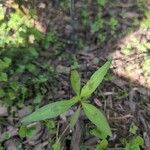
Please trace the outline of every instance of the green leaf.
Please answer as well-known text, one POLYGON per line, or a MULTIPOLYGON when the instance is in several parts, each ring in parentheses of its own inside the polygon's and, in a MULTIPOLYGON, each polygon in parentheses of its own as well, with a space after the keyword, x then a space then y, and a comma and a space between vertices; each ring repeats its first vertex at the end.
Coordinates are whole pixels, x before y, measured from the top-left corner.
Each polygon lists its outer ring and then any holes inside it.
POLYGON ((0 81, 7 81, 8 79, 7 74, 5 73, 0 73, 0 81))
POLYGON ((108 0, 97 0, 97 3, 101 6, 105 6, 105 5, 107 1, 108 0))
POLYGON ((106 149, 108 145, 108 141, 105 139, 104 139, 97 145, 96 150, 105 150, 106 149))
POLYGON ((76 111, 71 117, 70 124, 71 128, 75 128, 74 127, 80 115, 81 108, 79 107, 76 111))
POLYGON ((103 28, 104 24, 104 22, 101 18, 97 20, 92 24, 91 28, 92 32, 93 33, 100 31, 99 30, 103 28))
POLYGON ((18 135, 22 138, 26 137, 27 131, 27 127, 23 126, 21 126, 19 130, 18 135))
POLYGON ((136 133, 138 129, 138 127, 134 125, 130 127, 129 132, 135 135, 136 135, 136 133))
POLYGON ((36 135, 36 131, 37 132, 35 127, 31 127, 33 128, 29 128, 26 136, 30 138, 34 137, 36 135))
POLYGON ((22 119, 24 120, 20 121, 23 123, 27 123, 37 121, 48 119, 56 117, 61 114, 68 110, 71 106, 75 104, 78 100, 75 96, 74 98, 73 98, 69 100, 65 100, 52 103, 49 104, 42 107, 38 109, 34 112, 28 116, 22 119))
POLYGON ((37 104, 41 102, 44 96, 40 93, 37 93, 37 94, 33 101, 36 105, 37 104))
POLYGON ((11 59, 6 57, 2 60, 1 58, 0 61, 0 71, 4 71, 3 70, 8 68, 9 67, 11 63, 11 59))
POLYGON ((129 143, 128 142, 125 148, 125 150, 140 150, 140 145, 141 147, 144 143, 144 141, 142 137, 139 136, 135 137, 132 139, 131 140, 129 143))
POLYGON ((25 126, 21 126, 19 130, 19 133, 18 133, 21 138, 28 137, 32 138, 36 133, 36 128, 32 127, 33 128, 28 128, 25 126))
POLYGON ((26 65, 26 68, 29 72, 34 73, 36 72, 36 66, 34 64, 30 63, 26 65))
POLYGON ((10 63, 11 65, 12 60, 9 58, 5 57, 4 60, 4 61, 6 65, 6 67, 9 67, 10 63))
POLYGON ((0 89, 0 98, 4 96, 5 96, 5 91, 2 89, 0 89))
POLYGON ((96 89, 100 84, 101 83, 109 68, 111 64, 111 60, 108 61, 101 67, 93 74, 88 82, 84 86, 81 91, 81 97, 89 97, 96 89))
POLYGON ((61 145, 59 141, 57 140, 52 146, 53 150, 61 150, 61 145))
POLYGON ((94 106, 90 104, 84 103, 82 103, 83 109, 86 115, 92 123, 96 125, 101 134, 101 138, 103 139, 107 137, 107 136, 111 136, 112 135, 111 130, 105 116, 103 116, 105 115, 94 106))
POLYGON ((90 133, 90 134, 95 136, 96 137, 101 138, 101 132, 96 128, 95 128, 91 130, 90 133))
POLYGON ((54 130, 55 126, 55 125, 54 121, 50 120, 49 119, 46 123, 46 126, 49 132, 52 130, 54 130))
POLYGON ((78 70, 72 70, 71 73, 71 84, 74 91, 78 96, 80 93, 80 87, 81 89, 80 80, 80 76, 78 72, 76 71, 78 70))
POLYGON ((135 138, 135 143, 136 143, 141 146, 144 144, 144 141, 142 137, 138 136, 135 138))

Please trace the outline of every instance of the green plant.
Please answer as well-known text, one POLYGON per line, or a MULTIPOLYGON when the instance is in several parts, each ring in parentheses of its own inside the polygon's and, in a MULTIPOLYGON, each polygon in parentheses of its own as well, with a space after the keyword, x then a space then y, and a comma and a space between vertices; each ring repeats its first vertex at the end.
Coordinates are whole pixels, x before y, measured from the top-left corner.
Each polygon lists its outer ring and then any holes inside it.
POLYGON ((111 30, 111 34, 114 35, 119 24, 118 20, 116 19, 118 18, 112 17, 111 16, 109 23, 108 24, 111 30))
POLYGON ((105 6, 105 5, 107 2, 107 0, 97 0, 98 5, 101 6, 105 6))
POLYGON ((66 111, 75 104, 78 104, 79 106, 77 110, 73 116, 72 116, 70 125, 72 126, 70 127, 74 127, 75 124, 79 117, 81 108, 82 108, 89 120, 94 124, 95 124, 100 133, 101 138, 104 139, 108 136, 111 136, 111 130, 105 117, 103 113, 100 111, 94 106, 88 103, 88 100, 87 100, 96 89, 103 80, 103 79, 107 72, 111 64, 111 61, 107 61, 104 65, 97 70, 91 77, 89 81, 84 85, 82 89, 81 88, 80 81, 80 77, 76 69, 73 69, 71 72, 71 84, 76 96, 75 96, 69 100, 64 100, 48 104, 38 109, 34 112, 20 121, 23 123, 28 123, 36 121, 42 121, 40 120, 50 119, 56 117, 66 111))
POLYGON ((29 138, 33 137, 36 133, 36 128, 32 127, 29 128, 25 126, 21 126, 18 133, 21 138, 29 137, 29 138))
POLYGON ((144 141, 142 137, 138 135, 137 134, 138 127, 134 125, 130 127, 129 132, 131 133, 130 137, 126 138, 123 138, 121 141, 124 146, 125 144, 125 150, 140 150, 140 148, 144 143, 144 141))
POLYGON ((106 150, 106 149, 108 145, 108 141, 105 139, 104 139, 101 141, 100 142, 97 146, 95 150, 106 150))
POLYGON ((52 146, 53 150, 61 150, 61 144, 59 140, 57 140, 52 146))
POLYGON ((130 140, 126 145, 125 150, 140 150, 140 145, 141 147, 144 143, 144 142, 143 138, 139 136, 136 136, 131 139, 130 140))
POLYGON ((94 33, 100 31, 102 28, 103 30, 104 25, 104 21, 102 17, 102 14, 100 13, 99 12, 94 22, 91 26, 91 31, 94 33))
POLYGON ((3 81, 7 81, 8 79, 7 72, 6 74, 7 67, 8 69, 11 64, 11 59, 10 59, 6 57, 2 59, 0 59, 0 82, 3 81))

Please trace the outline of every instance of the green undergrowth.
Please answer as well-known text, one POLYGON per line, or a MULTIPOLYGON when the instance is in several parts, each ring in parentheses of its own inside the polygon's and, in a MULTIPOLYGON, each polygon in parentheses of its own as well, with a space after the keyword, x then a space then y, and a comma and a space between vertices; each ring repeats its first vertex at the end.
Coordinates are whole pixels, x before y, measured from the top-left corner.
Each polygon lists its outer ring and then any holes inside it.
POLYGON ((129 17, 128 10, 128 8, 124 9, 124 13, 119 10, 122 7, 121 2, 111 2, 107 0, 100 0, 92 1, 92 2, 88 0, 82 0, 80 5, 81 5, 80 9, 78 10, 79 12, 80 23, 83 28, 83 32, 85 33, 85 39, 79 36, 78 42, 78 46, 81 48, 88 44, 89 45, 93 43, 91 42, 94 42, 94 44, 104 47, 110 39, 116 41, 121 37, 135 30, 135 29, 143 24, 144 25, 142 26, 150 24, 148 20, 144 20, 145 12, 146 11, 148 11, 147 4, 147 0, 143 1, 139 0, 135 3, 133 8, 132 8, 134 13, 132 14, 139 14, 132 17, 129 17), (127 22, 127 25, 124 25, 124 22, 127 22), (126 27, 123 30, 122 26, 126 27), (137 16, 139 15, 140 13, 141 17, 137 16), (108 9, 110 10, 108 12, 107 8, 108 9), (116 7, 119 6, 121 6, 120 7, 116 7), (89 37, 91 36, 92 38, 89 37))
POLYGON ((18 7, 14 8, 10 8, 9 13, 7 13, 5 7, 2 5, 0 5, 0 96, 1 102, 11 105, 19 102, 22 103, 26 99, 30 97, 38 103, 42 98, 46 90, 43 85, 52 77, 53 79, 55 67, 51 64, 47 64, 48 60, 53 57, 58 53, 59 49, 63 47, 62 43, 60 42, 56 32, 43 33, 37 30, 34 26, 33 21, 36 16, 31 13, 25 15, 18 7), (42 57, 42 53, 47 53, 48 57, 46 59, 42 57))

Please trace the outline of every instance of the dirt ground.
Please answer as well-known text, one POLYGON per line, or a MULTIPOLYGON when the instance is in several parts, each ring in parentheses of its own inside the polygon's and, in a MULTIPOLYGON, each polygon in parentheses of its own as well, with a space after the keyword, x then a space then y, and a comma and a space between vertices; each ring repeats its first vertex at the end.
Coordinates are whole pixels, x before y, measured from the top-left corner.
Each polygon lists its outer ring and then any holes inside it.
MULTIPOLYGON (((71 18, 69 8, 64 8, 62 1, 44 0, 40 1, 34 0, 32 3, 27 1, 21 5, 21 9, 26 12, 31 6, 37 10, 38 18, 35 22, 35 27, 40 31, 44 33, 52 31, 57 31, 61 40, 66 45, 59 57, 54 60, 50 61, 50 63, 54 63, 59 74, 55 82, 56 83, 50 82, 46 85, 48 89, 47 93, 41 105, 48 102, 49 99, 65 99, 71 96, 72 94, 69 82, 69 78, 70 64, 67 58, 74 53, 77 57, 80 66, 79 70, 83 80, 83 82, 100 66, 111 56, 113 59, 112 65, 110 73, 112 75, 111 79, 106 79, 94 94, 91 99, 91 102, 96 106, 105 112, 112 130, 113 134, 108 140, 109 142, 108 150, 123 150, 125 146, 120 142, 125 138, 130 138, 131 134, 129 131, 130 127, 134 125, 138 127, 138 135, 140 135, 144 138, 144 142, 143 150, 150 150, 150 79, 144 77, 145 72, 141 68, 141 64, 143 60, 143 55, 139 55, 139 53, 134 52, 126 56, 121 50, 129 43, 133 43, 134 39, 150 42, 150 29, 141 29, 138 24, 133 25, 133 18, 137 17, 140 21, 144 20, 144 15, 137 5, 137 0, 120 0, 116 2, 110 2, 102 9, 103 13, 103 19, 107 21, 110 15, 114 15, 119 21, 119 25, 115 31, 115 35, 111 35, 111 30, 107 27, 103 29, 102 34, 106 34, 106 39, 103 43, 99 43, 97 37, 97 33, 92 33, 89 26, 83 26, 81 19, 81 12, 84 5, 84 1, 76 0, 75 7, 75 12, 74 37, 72 35, 73 32, 71 22, 71 18), (73 37, 76 41, 82 41, 83 45, 76 44, 74 49, 73 37), (133 64, 129 71, 126 66, 133 64), (129 28, 133 30, 128 31, 129 28)), ((50 136, 47 130, 42 123, 34 123, 29 126, 36 126, 37 130, 36 137, 20 139, 18 135, 18 124, 12 124, 12 114, 10 117, 6 117, 0 130, 0 140, 7 150, 15 150, 17 145, 23 144, 19 149, 24 149, 29 150, 46 149, 51 150, 49 143, 50 136), (11 134, 9 140, 6 140, 5 136, 7 132, 11 134)), ((59 134, 63 133, 62 147, 63 150, 78 150, 81 145, 85 145, 87 149, 92 150, 98 141, 98 138, 91 136, 88 132, 88 121, 83 112, 74 130, 73 131, 67 130, 64 134, 63 131, 67 128, 67 123, 66 119, 70 112, 68 112, 55 120, 55 122, 58 126, 59 134)), ((96 3, 91 0, 87 0, 86 3, 89 13, 88 20, 89 18, 91 24, 94 20, 98 11, 96 3)), ((23 110, 17 111, 24 114, 28 111, 25 107, 23 110)), ((42 55, 42 61, 46 56, 45 51, 42 55)), ((150 7, 150 4, 147 4, 145 9, 150 7)), ((48 48, 47 53, 52 52, 48 48)), ((72 108, 74 109, 69 111, 73 111, 77 108, 72 108)))

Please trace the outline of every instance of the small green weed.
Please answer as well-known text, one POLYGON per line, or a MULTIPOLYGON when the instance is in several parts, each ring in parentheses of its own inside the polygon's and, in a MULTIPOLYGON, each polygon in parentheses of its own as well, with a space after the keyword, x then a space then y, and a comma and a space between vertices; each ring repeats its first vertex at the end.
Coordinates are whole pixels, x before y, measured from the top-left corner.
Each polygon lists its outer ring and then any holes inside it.
POLYGON ((99 30, 103 29, 104 25, 104 21, 101 17, 101 13, 99 13, 94 23, 92 24, 91 29, 93 33, 96 32, 101 31, 99 30))
POLYGON ((97 37, 98 43, 102 44, 103 43, 105 42, 107 38, 110 34, 114 37, 118 36, 117 35, 116 32, 119 26, 119 22, 116 17, 112 17, 111 15, 108 21, 103 18, 103 14, 101 9, 100 9, 96 17, 96 18, 91 25, 91 32, 93 33, 97 33, 97 37), (106 28, 108 30, 107 33, 105 32, 106 28))
POLYGON ((107 0, 97 0, 98 5, 101 6, 105 6, 105 5, 107 2, 107 0))
POLYGON ((110 28, 110 30, 112 35, 115 35, 117 28, 119 24, 119 23, 117 19, 118 18, 113 17, 111 17, 109 23, 108 24, 110 28))
POLYGON ((111 136, 111 130, 105 117, 103 113, 100 111, 94 106, 90 104, 89 103, 87 99, 89 98, 103 80, 103 79, 107 72, 111 64, 111 61, 107 61, 106 63, 93 74, 88 82, 84 85, 82 89, 81 88, 80 78, 79 74, 76 69, 73 69, 71 72, 71 83, 73 90, 76 95, 76 96, 72 98, 69 100, 64 100, 52 103, 44 106, 38 109, 34 112, 20 121, 23 123, 28 123, 36 121, 40 121, 42 120, 54 118, 66 111, 73 106, 73 105, 78 104, 78 108, 74 114, 71 118, 70 123, 70 127, 73 128, 79 118, 81 109, 83 109, 83 110, 90 121, 95 125, 96 125, 97 129, 100 133, 100 138, 104 139, 108 136, 111 136))
POLYGON ((140 137, 140 136, 136 136, 132 138, 126 145, 125 150, 140 150, 140 145, 141 147, 144 143, 143 138, 140 137))
POLYGON ((29 138, 33 137, 36 133, 36 128, 35 127, 31 127, 29 128, 25 126, 21 126, 18 133, 21 138, 29 137, 29 138))
POLYGON ((121 140, 122 144, 125 145, 125 150, 141 150, 141 148, 140 148, 144 143, 144 141, 142 137, 137 135, 137 133, 138 127, 134 125, 130 127, 129 131, 131 134, 132 135, 128 138, 125 138, 121 140))

